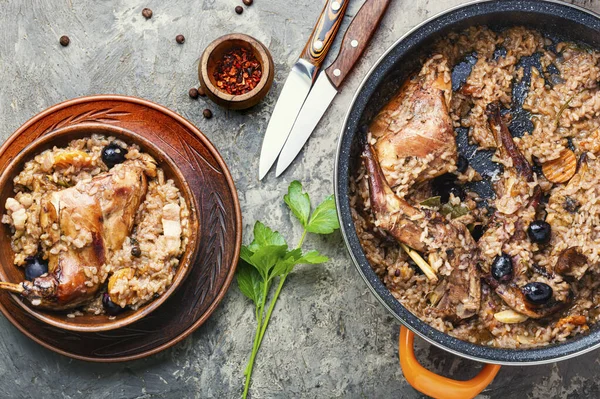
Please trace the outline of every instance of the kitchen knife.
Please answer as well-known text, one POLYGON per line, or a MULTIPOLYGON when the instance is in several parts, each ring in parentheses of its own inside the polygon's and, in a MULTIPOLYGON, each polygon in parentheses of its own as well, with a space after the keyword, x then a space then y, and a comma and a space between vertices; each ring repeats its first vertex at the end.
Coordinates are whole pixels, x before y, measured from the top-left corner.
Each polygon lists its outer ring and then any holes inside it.
POLYGON ((350 0, 328 0, 308 41, 299 59, 295 64, 284 85, 273 112, 264 137, 261 152, 259 166, 259 179, 263 178, 275 162, 286 141, 298 114, 313 84, 319 69, 338 31, 347 7, 350 0))
POLYGON ((334 98, 344 80, 364 51, 378 26, 391 0, 367 0, 356 15, 345 33, 338 57, 327 69, 320 73, 307 98, 297 118, 290 134, 279 156, 276 169, 276 177, 284 172, 301 150, 334 98))

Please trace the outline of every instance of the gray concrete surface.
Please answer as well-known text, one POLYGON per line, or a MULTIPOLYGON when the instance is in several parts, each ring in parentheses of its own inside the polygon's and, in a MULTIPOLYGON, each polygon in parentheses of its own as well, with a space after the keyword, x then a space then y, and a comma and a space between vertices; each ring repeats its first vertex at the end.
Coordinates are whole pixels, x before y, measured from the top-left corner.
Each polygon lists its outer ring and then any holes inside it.
MULTIPOLYGON (((265 126, 290 66, 299 54, 322 5, 322 0, 258 0, 240 16, 232 11, 242 0, 103 0, 0 0, 0 139, 4 140, 31 116, 60 101, 88 94, 117 93, 144 97, 174 109, 197 125, 216 145, 228 163, 239 190, 246 234, 256 218, 284 232, 290 241, 297 241, 299 233, 280 199, 292 179, 301 179, 315 200, 333 192, 332 177, 336 139, 351 96, 368 69, 390 44, 420 21, 464 0, 394 0, 370 48, 310 141, 306 151, 280 180, 271 173, 264 182, 257 181, 258 156, 265 126), (203 101, 190 100, 186 91, 197 83, 196 65, 203 49, 212 39, 229 32, 247 32, 269 46, 276 64, 276 85, 263 103, 248 112, 229 112, 203 101), (148 22, 140 15, 143 7, 154 9, 154 17, 148 22), (58 37, 69 34, 72 44, 66 48, 59 47, 58 37), (214 112, 213 120, 203 120, 202 111, 208 105, 214 112), (181 32, 187 37, 184 46, 175 44, 174 37, 181 32)), ((329 255, 333 261, 323 266, 299 267, 289 279, 267 333, 257 364, 251 393, 253 398, 388 398, 420 398, 402 377, 397 358, 398 323, 378 304, 354 269, 338 233, 326 238, 309 237, 307 244, 329 255)), ((0 317, 0 398, 236 398, 241 394, 243 370, 252 346, 253 308, 234 285, 221 305, 206 324, 178 346, 144 360, 118 364, 90 364, 66 358, 44 349, 18 332, 5 318, 0 317)), ((499 398, 600 397, 597 352, 571 360, 540 367, 505 367, 481 397, 499 398)), ((419 341, 419 355, 424 363, 441 373, 463 378, 473 376, 476 363, 461 360, 419 341)), ((579 4, 600 12, 600 0, 576 0, 579 4)), ((353 16, 363 1, 352 1, 348 14, 353 16)))

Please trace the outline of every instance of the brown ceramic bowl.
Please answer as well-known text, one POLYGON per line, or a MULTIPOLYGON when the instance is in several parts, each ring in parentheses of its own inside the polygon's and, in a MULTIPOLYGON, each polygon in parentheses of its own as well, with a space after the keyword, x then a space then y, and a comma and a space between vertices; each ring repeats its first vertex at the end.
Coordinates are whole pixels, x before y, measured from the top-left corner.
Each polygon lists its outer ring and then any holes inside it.
POLYGON ((229 109, 239 110, 249 108, 255 105, 263 99, 271 88, 274 76, 274 64, 270 53, 266 47, 259 41, 247 35, 241 34, 228 34, 217 39, 210 44, 205 50, 201 58, 198 69, 200 83, 201 87, 210 99, 219 105, 229 109), (217 63, 222 59, 223 55, 232 49, 240 47, 244 48, 253 53, 261 65, 262 71, 262 78, 256 87, 252 90, 242 95, 231 95, 219 89, 213 76, 217 63))
MULTIPOLYGON (((199 218, 193 193, 180 170, 171 158, 157 146, 137 133, 113 125, 93 123, 83 123, 60 128, 49 133, 34 141, 13 157, 0 176, 0 186, 3 190, 0 194, 0 212, 5 213, 4 205, 8 197, 14 195, 13 179, 23 168, 23 164, 42 152, 55 146, 64 148, 71 140, 87 137, 96 134, 115 137, 129 144, 137 144, 145 152, 152 155, 164 172, 167 179, 173 179, 187 203, 190 213, 191 236, 172 283, 164 294, 136 310, 128 310, 111 319, 106 315, 95 315, 87 314, 73 318, 66 316, 71 311, 50 311, 37 308, 13 294, 14 299, 22 309, 43 322, 63 329, 82 332, 94 332, 111 330, 123 327, 143 318, 159 307, 179 286, 183 282, 198 251, 200 239, 198 232, 199 218)), ((0 230, 0 280, 13 283, 17 283, 24 280, 24 269, 13 264, 14 255, 11 246, 10 231, 5 224, 0 230)))

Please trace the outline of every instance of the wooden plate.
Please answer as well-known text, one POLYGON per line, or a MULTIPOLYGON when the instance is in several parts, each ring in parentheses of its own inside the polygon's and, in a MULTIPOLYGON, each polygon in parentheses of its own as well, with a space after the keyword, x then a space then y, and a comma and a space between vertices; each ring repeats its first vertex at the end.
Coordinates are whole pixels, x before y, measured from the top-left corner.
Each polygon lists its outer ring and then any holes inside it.
POLYGON ((137 133, 157 145, 175 161, 195 195, 201 223, 200 230, 201 241, 197 256, 185 282, 164 304, 144 319, 120 329, 95 333, 85 333, 64 330, 44 323, 23 310, 8 293, 0 293, 0 309, 6 318, 27 336, 49 349, 64 355, 83 360, 99 362, 114 362, 138 359, 161 351, 179 342, 204 323, 220 302, 233 279, 241 245, 242 220, 237 194, 232 178, 220 154, 203 134, 187 120, 162 106, 137 98, 111 95, 78 98, 56 105, 30 119, 10 137, 0 149, 0 171, 4 168, 11 158, 35 139, 59 128, 81 124, 97 123, 117 126, 137 133))

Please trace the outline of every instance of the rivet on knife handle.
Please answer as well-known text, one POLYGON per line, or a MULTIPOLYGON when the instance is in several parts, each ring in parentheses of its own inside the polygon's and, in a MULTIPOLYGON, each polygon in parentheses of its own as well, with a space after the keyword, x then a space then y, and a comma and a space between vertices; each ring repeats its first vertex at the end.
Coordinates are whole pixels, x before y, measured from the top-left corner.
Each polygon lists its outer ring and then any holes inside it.
POLYGON ((325 71, 331 82, 336 88, 340 87, 343 81, 362 54, 373 35, 381 20, 391 0, 367 0, 359 11, 347 30, 342 41, 341 48, 337 58, 325 71))
POLYGON ((345 12, 350 0, 328 0, 310 37, 300 57, 310 63, 319 68, 324 60, 329 48, 332 44, 343 19, 345 12))

